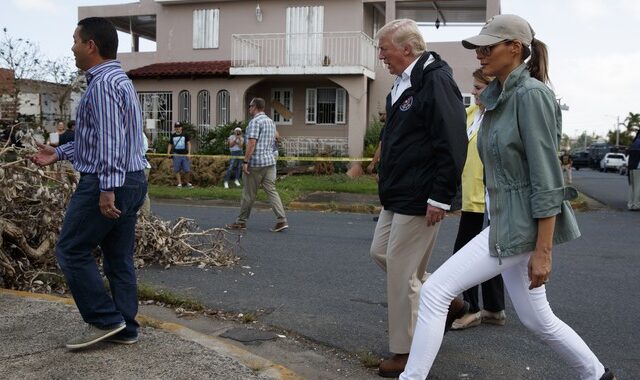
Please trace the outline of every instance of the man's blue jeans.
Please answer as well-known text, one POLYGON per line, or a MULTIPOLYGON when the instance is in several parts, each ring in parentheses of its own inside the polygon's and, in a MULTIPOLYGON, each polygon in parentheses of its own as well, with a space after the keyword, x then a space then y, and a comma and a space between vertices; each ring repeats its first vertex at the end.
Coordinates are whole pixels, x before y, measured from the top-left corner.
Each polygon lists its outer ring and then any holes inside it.
MULTIPOLYGON (((235 179, 238 180, 241 178, 242 172, 242 160, 240 159, 232 158, 229 163, 228 169, 224 178, 224 181, 227 182, 230 180, 232 172, 235 166, 236 169, 236 174, 235 179)), ((232 156, 239 156, 237 157, 244 156, 243 151, 231 151, 230 154, 232 156)))
POLYGON ((137 336, 138 323, 134 320, 138 310, 136 277, 133 258, 135 238, 136 213, 142 204, 147 190, 147 183, 143 171, 127 173, 124 186, 115 189, 115 206, 122 212, 118 219, 110 219, 103 216, 99 208, 99 180, 97 174, 83 174, 69 203, 59 238, 56 247, 56 256, 78 308, 85 322, 99 328, 109 328, 125 321, 127 326, 123 333, 128 336, 137 336), (109 282, 111 297, 107 292, 94 257, 93 252, 97 246, 101 246, 104 272, 109 282))

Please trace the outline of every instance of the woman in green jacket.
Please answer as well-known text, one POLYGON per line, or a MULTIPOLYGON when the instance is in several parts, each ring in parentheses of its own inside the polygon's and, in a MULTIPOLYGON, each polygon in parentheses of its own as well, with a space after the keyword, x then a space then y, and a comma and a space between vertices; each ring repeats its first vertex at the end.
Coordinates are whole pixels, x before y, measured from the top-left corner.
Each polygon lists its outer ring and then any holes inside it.
POLYGON ((526 20, 514 15, 497 15, 487 22, 479 34, 462 42, 465 48, 474 49, 484 73, 497 78, 483 91, 480 98, 486 109, 478 140, 478 149, 485 168, 486 185, 489 196, 490 225, 449 259, 430 276, 421 289, 420 307, 409 359, 400 380, 424 380, 428 374, 441 345, 449 303, 455 296, 470 287, 500 274, 521 322, 553 349, 578 373, 581 379, 598 380, 616 379, 613 373, 606 369, 577 333, 554 315, 547 301, 545 285, 550 276, 553 245, 572 240, 580 235, 568 200, 576 194, 574 189, 564 187, 560 164, 556 156, 561 134, 561 113, 552 91, 544 84, 548 82, 546 45, 534 38, 534 32, 526 20))

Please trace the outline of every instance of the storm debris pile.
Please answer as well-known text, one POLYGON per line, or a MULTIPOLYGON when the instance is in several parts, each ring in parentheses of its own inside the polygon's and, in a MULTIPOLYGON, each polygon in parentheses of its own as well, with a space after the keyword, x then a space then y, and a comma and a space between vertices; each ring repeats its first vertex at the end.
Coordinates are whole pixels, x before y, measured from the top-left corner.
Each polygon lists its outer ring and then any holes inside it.
MULTIPOLYGON (((46 168, 41 168, 30 162, 28 156, 36 152, 33 138, 27 133, 21 138, 22 148, 3 142, 0 146, 0 287, 31 291, 64 293, 67 287, 56 263, 54 252, 55 244, 61 228, 66 206, 76 185, 77 178, 68 166, 58 163, 46 168)), ((192 265, 200 267, 229 266, 236 264, 239 260, 238 253, 240 236, 219 228, 200 229, 193 220, 181 218, 172 223, 153 216, 147 218, 140 216, 136 229, 136 240, 135 261, 136 267, 158 264, 166 268, 175 265, 192 265)), ((99 247, 95 257, 100 257, 99 247)))

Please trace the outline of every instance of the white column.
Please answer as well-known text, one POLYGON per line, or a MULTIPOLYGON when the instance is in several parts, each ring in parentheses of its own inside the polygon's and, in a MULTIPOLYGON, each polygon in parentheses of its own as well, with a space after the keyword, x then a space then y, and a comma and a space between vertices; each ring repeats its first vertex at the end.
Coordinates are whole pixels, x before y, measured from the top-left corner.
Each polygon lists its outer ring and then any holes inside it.
POLYGON ((367 96, 368 81, 366 76, 362 75, 357 77, 329 77, 329 79, 343 87, 346 91, 348 96, 347 99, 348 117, 347 121, 348 129, 348 147, 350 157, 362 157, 364 146, 364 137, 370 116, 367 107, 367 96))
POLYGON ((389 23, 391 21, 395 20, 396 16, 396 1, 394 0, 386 0, 385 9, 385 23, 389 23))

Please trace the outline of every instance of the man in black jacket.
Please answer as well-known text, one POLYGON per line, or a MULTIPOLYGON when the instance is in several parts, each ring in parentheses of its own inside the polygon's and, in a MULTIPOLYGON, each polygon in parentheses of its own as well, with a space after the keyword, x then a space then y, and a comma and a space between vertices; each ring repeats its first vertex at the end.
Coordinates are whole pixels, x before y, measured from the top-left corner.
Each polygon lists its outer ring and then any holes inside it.
MULTIPOLYGON (((389 329, 389 349, 393 356, 380 363, 379 374, 384 377, 397 377, 404 369, 409 352, 417 315, 420 289, 427 276, 426 269, 441 221, 450 208, 459 183, 466 156, 466 116, 461 95, 452 77, 452 70, 436 53, 426 51, 426 45, 414 20, 404 19, 390 22, 378 32, 379 59, 383 60, 396 79, 386 102, 386 122, 381 135, 381 151, 379 169, 379 196, 383 208, 376 227, 370 253, 374 260, 387 274, 387 286, 389 329)), ((464 302, 457 298, 450 308, 448 324, 464 313, 464 302)))

